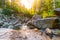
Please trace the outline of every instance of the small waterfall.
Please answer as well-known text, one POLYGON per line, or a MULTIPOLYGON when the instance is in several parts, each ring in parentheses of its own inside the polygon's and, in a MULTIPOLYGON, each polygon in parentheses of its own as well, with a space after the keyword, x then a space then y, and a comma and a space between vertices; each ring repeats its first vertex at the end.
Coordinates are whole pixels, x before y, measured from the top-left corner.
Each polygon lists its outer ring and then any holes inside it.
POLYGON ((21 28, 21 29, 26 30, 24 29, 29 29, 27 25, 25 24, 23 24, 21 28))
POLYGON ((29 22, 30 24, 31 20, 27 21, 26 23, 22 24, 21 30, 22 29, 29 29, 29 26, 27 26, 29 22))

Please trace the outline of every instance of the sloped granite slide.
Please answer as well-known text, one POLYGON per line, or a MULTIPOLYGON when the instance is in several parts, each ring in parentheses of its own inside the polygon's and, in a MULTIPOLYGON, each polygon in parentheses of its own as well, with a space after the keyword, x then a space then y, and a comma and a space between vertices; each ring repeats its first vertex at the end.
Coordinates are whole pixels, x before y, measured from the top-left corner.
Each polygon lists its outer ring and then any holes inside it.
POLYGON ((0 40, 52 40, 46 35, 44 35, 46 34, 36 29, 28 29, 16 30, 3 28, 0 28, 0 40))

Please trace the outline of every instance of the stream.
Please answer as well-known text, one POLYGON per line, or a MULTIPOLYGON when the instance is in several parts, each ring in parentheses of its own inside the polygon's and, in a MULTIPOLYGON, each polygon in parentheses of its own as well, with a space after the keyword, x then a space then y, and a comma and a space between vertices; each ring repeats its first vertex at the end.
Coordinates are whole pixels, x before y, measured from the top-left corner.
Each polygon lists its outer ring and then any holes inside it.
MULTIPOLYGON (((38 21, 40 18, 39 16, 38 18, 35 16, 36 18, 33 18, 32 20, 29 20, 28 17, 27 20, 23 18, 21 21, 21 18, 19 16, 15 16, 13 15, 10 17, 7 18, 8 17, 3 15, 3 14, 0 14, 0 40, 59 40, 60 38, 59 36, 56 36, 55 35, 51 39, 49 35, 46 35, 46 32, 45 31, 42 31, 40 29, 35 28, 35 26, 37 26, 38 25, 38 27, 42 28, 40 26, 40 24, 39 25, 37 23, 35 23, 36 20, 35 20, 37 18, 38 21), (35 25, 33 29, 30 29, 30 26, 33 26, 31 25, 29 26, 27 24, 31 23, 32 24, 34 23, 34 25, 35 25), (22 23, 23 21, 26 21, 29 20, 28 22, 25 23, 22 23), (31 21, 33 22, 33 23, 31 23, 31 21), (19 29, 19 30, 16 30, 16 29, 19 29), (17 27, 15 28, 15 27, 17 27), (34 20, 34 21, 33 21, 34 20), (37 24, 37 25, 36 24, 37 24)), ((47 22, 46 26, 45 27, 47 26, 47 24, 49 23, 49 20, 47 21, 45 19, 42 19, 40 21, 43 24, 45 25, 45 22, 47 22), (42 21, 42 20, 44 20, 42 21), (44 23, 43 23, 44 22, 44 23)), ((48 29, 48 31, 47 32, 50 32, 50 30, 48 29)), ((48 28, 50 28, 49 26, 48 28)), ((47 19, 48 19, 48 18, 47 19)), ((50 20, 51 21, 51 20, 50 20)), ((43 26, 44 27, 44 26, 43 26)), ((57 33, 57 32, 56 33, 57 33)))

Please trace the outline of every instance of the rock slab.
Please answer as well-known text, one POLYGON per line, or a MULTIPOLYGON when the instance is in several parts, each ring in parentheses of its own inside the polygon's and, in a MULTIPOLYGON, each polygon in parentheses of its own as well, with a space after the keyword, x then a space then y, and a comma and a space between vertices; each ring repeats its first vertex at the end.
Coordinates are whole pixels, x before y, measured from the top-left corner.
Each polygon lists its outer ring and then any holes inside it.
POLYGON ((45 33, 38 31, 40 30, 34 29, 28 29, 20 30, 16 30, 10 29, 0 28, 0 40, 52 40, 46 35, 45 34, 45 33))

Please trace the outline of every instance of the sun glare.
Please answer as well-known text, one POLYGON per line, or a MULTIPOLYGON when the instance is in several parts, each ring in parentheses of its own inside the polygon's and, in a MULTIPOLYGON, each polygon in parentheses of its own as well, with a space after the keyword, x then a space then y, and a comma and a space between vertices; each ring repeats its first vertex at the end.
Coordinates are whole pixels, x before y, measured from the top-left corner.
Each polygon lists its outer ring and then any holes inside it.
POLYGON ((26 7, 24 8, 31 9, 34 2, 34 0, 21 0, 20 3, 26 7))
POLYGON ((8 0, 10 2, 13 0, 8 0))

